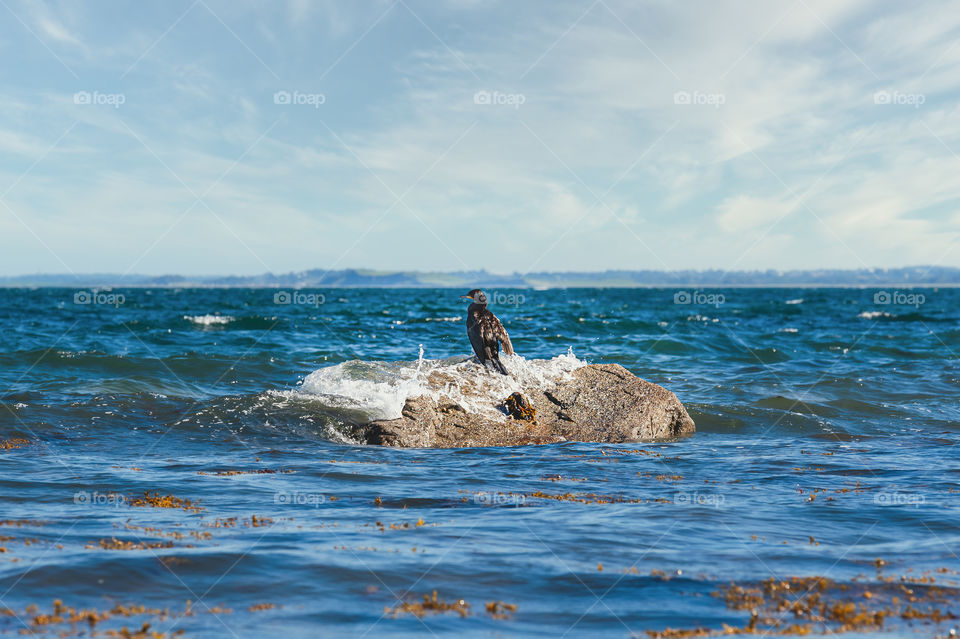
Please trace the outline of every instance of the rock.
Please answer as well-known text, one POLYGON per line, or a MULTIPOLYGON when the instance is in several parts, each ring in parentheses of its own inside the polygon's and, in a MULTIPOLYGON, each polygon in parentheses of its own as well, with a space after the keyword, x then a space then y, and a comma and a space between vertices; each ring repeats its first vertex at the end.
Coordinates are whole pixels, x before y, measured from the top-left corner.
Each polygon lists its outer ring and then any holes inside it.
MULTIPOLYGON (((374 421, 356 426, 353 434, 366 443, 399 447, 430 447, 439 448, 541 444, 568 441, 603 442, 627 442, 663 439, 692 434, 695 430, 694 422, 675 395, 662 387, 639 378, 618 364, 587 365, 574 371, 569 380, 558 382, 545 388, 523 388, 523 395, 535 412, 535 421, 508 418, 506 406, 500 405, 501 416, 470 413, 457 403, 441 395, 439 400, 426 396, 412 397, 405 402, 400 419, 374 421)), ((523 402, 511 395, 512 407, 523 406, 523 402)))

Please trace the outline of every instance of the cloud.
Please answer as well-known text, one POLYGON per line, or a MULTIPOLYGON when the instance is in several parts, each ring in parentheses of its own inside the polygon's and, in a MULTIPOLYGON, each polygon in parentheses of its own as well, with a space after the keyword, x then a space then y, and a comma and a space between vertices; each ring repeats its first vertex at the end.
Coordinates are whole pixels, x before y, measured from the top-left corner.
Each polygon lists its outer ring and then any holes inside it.
POLYGON ((783 218, 796 208, 793 203, 776 198, 767 198, 738 195, 723 201, 717 208, 717 224, 724 231, 728 233, 739 233, 761 227, 769 227, 783 218))
MULTIPOLYGON (((22 61, 0 88, 6 119, 0 130, 0 177, 14 181, 72 124, 70 134, 29 173, 10 196, 19 214, 77 270, 123 270, 176 222, 140 265, 149 271, 232 272, 302 269, 328 265, 447 269, 468 265, 498 270, 553 269, 861 266, 958 259, 948 243, 958 234, 959 87, 951 72, 960 55, 952 40, 960 20, 947 2, 925 0, 917 11, 865 2, 774 1, 750 9, 727 1, 657 4, 556 2, 548 15, 526 4, 457 2, 373 6, 291 0, 280 12, 249 2, 207 2, 229 29, 206 11, 169 6, 152 22, 125 8, 35 6, 28 19, 42 38, 75 67, 80 84, 18 24, 5 25, 22 61), (79 89, 123 92, 127 100, 121 109, 76 106, 70 97, 79 89), (274 104, 273 94, 280 89, 323 93, 322 107, 274 104), (925 96, 923 105, 873 103, 880 90, 925 96), (202 206, 179 216, 206 189, 211 212, 202 206)), ((0 248, 0 272, 61 268, 25 229, 6 220, 0 248)))
POLYGON ((52 19, 47 17, 41 17, 37 19, 42 32, 58 42, 72 45, 82 47, 83 43, 63 25, 52 19))

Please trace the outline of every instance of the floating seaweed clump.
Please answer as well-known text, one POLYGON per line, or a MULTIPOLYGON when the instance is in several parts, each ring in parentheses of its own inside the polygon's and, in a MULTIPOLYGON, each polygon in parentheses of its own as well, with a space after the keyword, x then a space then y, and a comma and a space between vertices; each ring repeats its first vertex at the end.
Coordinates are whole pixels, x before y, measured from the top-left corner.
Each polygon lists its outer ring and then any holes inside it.
MULTIPOLYGON (((123 529, 134 531, 140 531, 146 535, 172 539, 179 541, 191 538, 200 541, 208 541, 212 539, 212 535, 209 531, 190 530, 185 532, 175 531, 165 531, 161 528, 150 526, 139 526, 128 522, 123 525, 123 529)), ((119 524, 115 523, 113 527, 120 528, 119 524)))
POLYGON ((381 521, 377 521, 375 524, 379 531, 383 532, 388 528, 392 530, 398 530, 423 527, 429 525, 434 526, 439 525, 435 523, 429 524, 419 517, 418 520, 412 524, 408 522, 404 522, 399 524, 393 523, 386 525, 381 521))
MULTIPOLYGON (((885 580, 872 585, 856 583, 839 583, 822 576, 771 579, 745 586, 733 583, 712 594, 723 599, 729 609, 750 611, 750 619, 743 627, 734 627, 724 624, 723 629, 713 630, 701 627, 646 632, 651 639, 679 639, 746 634, 780 635, 834 634, 852 632, 888 631, 911 622, 938 623, 958 619, 952 612, 939 609, 937 605, 957 602, 959 593, 956 588, 927 585, 911 588, 904 583, 894 585, 885 580)), ((878 562, 878 571, 883 564, 878 562)))
POLYGON ((169 495, 161 496, 158 491, 154 493, 146 492, 143 497, 134 498, 129 501, 130 507, 146 507, 161 508, 182 509, 189 512, 198 513, 202 513, 205 509, 199 505, 199 500, 195 502, 185 498, 180 498, 173 495, 169 495))
POLYGON ((492 617, 496 619, 510 619, 517 610, 517 604, 511 604, 500 601, 493 601, 486 604, 486 612, 492 617))
POLYGON ((108 539, 104 538, 99 540, 95 545, 93 542, 87 544, 87 549, 92 549, 99 548, 107 550, 142 550, 151 549, 174 548, 173 541, 165 541, 149 542, 143 541, 137 542, 120 540, 116 538, 112 538, 108 539))
MULTIPOLYGON (((141 604, 129 605, 117 604, 110 610, 80 609, 64 605, 60 599, 54 601, 50 612, 41 612, 36 604, 28 606, 23 616, 29 620, 29 627, 20 630, 20 634, 25 635, 41 634, 45 636, 51 632, 57 632, 56 636, 69 637, 101 636, 123 639, 168 639, 182 635, 184 631, 180 630, 170 633, 164 633, 151 630, 151 622, 145 622, 138 628, 131 630, 124 626, 118 629, 95 630, 97 626, 113 618, 128 618, 138 616, 150 616, 163 621, 172 615, 168 609, 150 608, 141 604)), ((7 609, 2 613, 11 616, 17 616, 14 611, 7 609)))
POLYGON ((225 470, 208 472, 206 471, 197 471, 197 475, 216 476, 226 476, 249 475, 278 474, 291 474, 297 471, 286 469, 256 469, 254 470, 225 470))
MULTIPOLYGON (((448 612, 457 612, 463 619, 470 614, 470 606, 465 600, 460 599, 455 602, 447 602, 440 599, 435 589, 431 595, 423 595, 423 602, 403 602, 392 608, 386 606, 383 612, 397 618, 402 614, 411 614, 421 619, 425 616, 432 614, 442 614, 448 612)), ((497 600, 485 603, 485 612, 493 618, 505 620, 512 618, 518 609, 517 605, 497 600)))
POLYGON ((539 490, 522 495, 525 497, 530 498, 559 501, 566 501, 593 504, 634 503, 645 503, 647 500, 636 498, 632 499, 619 496, 600 495, 592 493, 570 493, 558 494, 546 493, 539 490))
POLYGON ((675 474, 671 475, 663 474, 655 474, 648 472, 638 472, 637 475, 642 477, 649 478, 654 478, 658 481, 676 482, 682 480, 684 476, 675 474))
POLYGON ((587 477, 580 477, 564 476, 560 474, 549 474, 541 476, 540 480, 543 481, 554 481, 552 482, 567 481, 580 482, 587 481, 587 477))
POLYGON ((37 520, 21 519, 7 519, 5 520, 0 520, 0 526, 15 527, 37 527, 46 526, 49 522, 37 520))
POLYGON ((448 612, 457 612, 462 617, 467 617, 470 606, 465 600, 461 599, 451 603, 438 599, 438 594, 435 589, 431 595, 423 595, 423 602, 403 602, 392 608, 386 607, 384 613, 396 617, 402 614, 411 614, 419 618, 432 614, 442 614, 448 612))
POLYGON ((32 443, 30 440, 23 438, 11 438, 13 439, 0 440, 0 450, 8 450, 20 448, 30 445, 32 443))

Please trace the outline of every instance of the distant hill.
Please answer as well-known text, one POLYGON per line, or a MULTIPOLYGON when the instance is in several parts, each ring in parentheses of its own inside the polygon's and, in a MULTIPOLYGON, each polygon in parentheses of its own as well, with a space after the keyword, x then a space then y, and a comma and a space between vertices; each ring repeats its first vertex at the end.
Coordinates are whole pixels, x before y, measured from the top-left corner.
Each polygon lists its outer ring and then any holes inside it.
POLYGON ((357 269, 329 270, 318 269, 284 274, 269 273, 253 276, 216 276, 84 274, 79 275, 45 274, 0 277, 0 287, 168 287, 325 288, 372 287, 397 288, 449 287, 462 288, 485 287, 521 288, 610 287, 666 287, 689 286, 711 287, 788 286, 960 286, 960 268, 915 266, 889 269, 851 269, 737 271, 709 270, 656 271, 609 270, 601 272, 548 272, 496 274, 484 270, 451 272, 381 271, 357 269))

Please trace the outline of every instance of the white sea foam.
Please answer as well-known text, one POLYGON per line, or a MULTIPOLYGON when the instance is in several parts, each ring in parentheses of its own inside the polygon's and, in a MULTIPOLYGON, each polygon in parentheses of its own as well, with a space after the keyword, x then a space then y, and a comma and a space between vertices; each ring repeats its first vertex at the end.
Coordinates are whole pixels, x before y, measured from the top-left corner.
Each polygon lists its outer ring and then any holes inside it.
POLYGON ((797 328, 787 327, 785 328, 780 329, 780 332, 789 333, 798 333, 799 331, 797 328))
POLYGON ((420 360, 406 362, 350 361, 317 370, 307 376, 296 391, 275 391, 271 394, 291 399, 316 400, 327 407, 357 411, 370 419, 399 419, 405 400, 415 396, 447 397, 468 411, 499 415, 496 406, 512 393, 527 387, 544 387, 568 377, 573 371, 586 365, 571 352, 547 360, 527 359, 519 355, 499 355, 510 375, 504 376, 487 369, 471 358, 458 357, 439 360, 424 359, 422 348, 420 360))
POLYGON ((196 324, 205 326, 218 325, 224 325, 235 320, 234 317, 227 315, 216 315, 208 314, 204 315, 190 316, 186 315, 182 318, 196 324))
POLYGON ((796 299, 794 299, 786 300, 786 304, 790 305, 801 304, 804 302, 804 299, 800 298, 796 299))
POLYGON ((892 314, 884 311, 865 311, 858 314, 858 317, 868 319, 874 319, 880 317, 896 317, 892 314))
POLYGON ((429 317, 425 318, 425 322, 459 322, 464 318, 460 316, 454 316, 452 317, 429 317))

